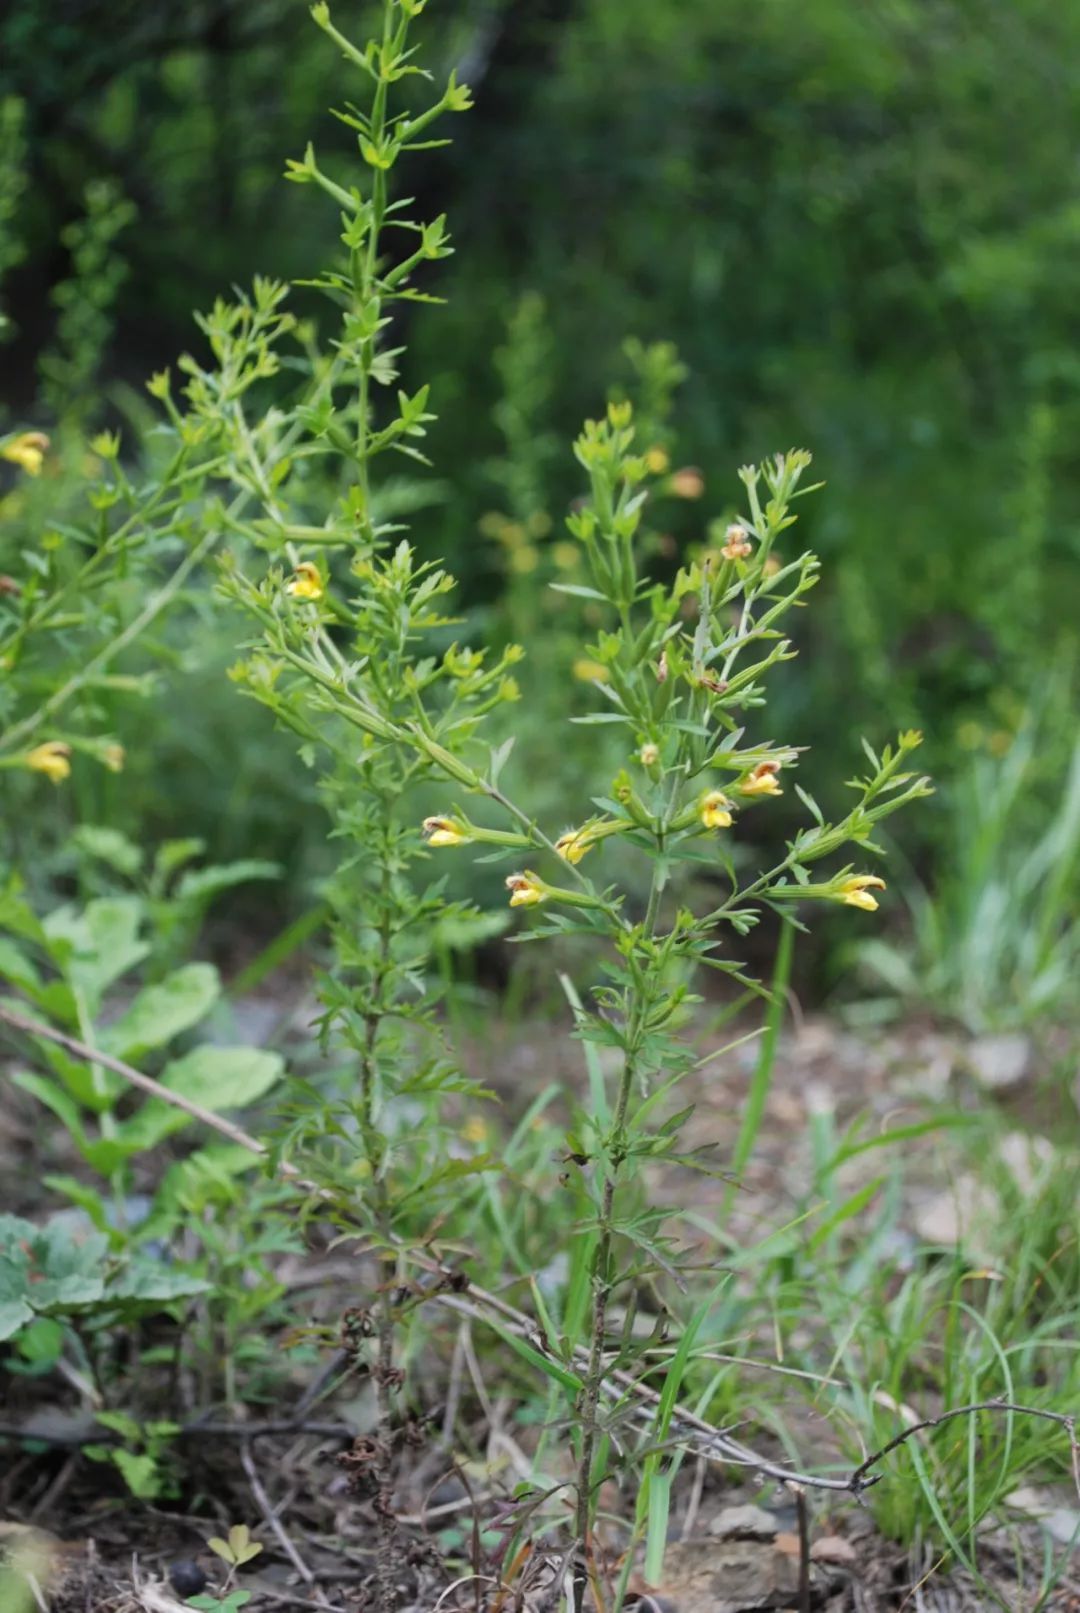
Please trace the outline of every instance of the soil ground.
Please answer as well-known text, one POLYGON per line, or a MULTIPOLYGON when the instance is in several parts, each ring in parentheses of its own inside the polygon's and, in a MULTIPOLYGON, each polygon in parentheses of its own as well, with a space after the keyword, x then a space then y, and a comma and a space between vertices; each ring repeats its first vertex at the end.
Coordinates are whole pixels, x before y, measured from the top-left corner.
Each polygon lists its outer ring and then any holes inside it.
MULTIPOLYGON (((0 1550, 29 1570, 27 1613, 177 1613, 184 1593, 223 1582, 223 1568, 206 1543, 246 1518, 263 1550, 235 1581, 250 1592, 249 1613, 297 1607, 347 1613, 376 1608, 374 1507, 351 1456, 370 1421, 370 1407, 353 1383, 304 1413, 312 1385, 294 1374, 279 1404, 248 1412, 247 1421, 212 1419, 184 1431, 182 1500, 152 1505, 125 1500, 113 1469, 86 1459, 86 1423, 73 1388, 8 1377, 0 1498, 0 1550), (38 1443, 13 1437, 29 1415, 38 1443)), ((1039 1602, 1017 1583, 1037 1583, 1046 1548, 1046 1529, 1035 1521, 987 1531, 980 1564, 998 1599, 989 1599, 962 1574, 883 1539, 853 1502, 811 1496, 804 1521, 792 1493, 703 1459, 687 1463, 673 1506, 663 1585, 650 1589, 635 1575, 639 1613, 763 1613, 810 1608, 820 1613, 972 1613, 991 1606, 1029 1613, 1080 1613, 1080 1551, 1050 1597, 1039 1602)), ((541 1613, 557 1605, 562 1561, 537 1549, 531 1562, 513 1564, 515 1592, 500 1593, 489 1543, 507 1517, 520 1452, 507 1406, 476 1392, 468 1451, 446 1405, 450 1352, 415 1368, 433 1413, 410 1429, 395 1475, 395 1566, 403 1607, 422 1613, 541 1613), (473 1574, 447 1565, 470 1557, 474 1517, 488 1531, 473 1574)), ((947 1097, 962 1105, 991 1101, 974 1081, 970 1045, 929 1028, 861 1037, 824 1018, 798 1022, 782 1044, 759 1143, 731 1211, 736 1238, 783 1223, 809 1175, 811 1115, 829 1111, 840 1128, 862 1115, 869 1129, 899 1126, 947 1097)), ((945 1242, 963 1235, 968 1190, 959 1154, 951 1164, 939 1137, 913 1140, 906 1163, 901 1238, 945 1242)), ((755 1053, 752 1043, 708 1065, 697 1080, 687 1142, 730 1154, 755 1053)), ((513 1106, 553 1073, 549 1026, 516 1027, 488 1038, 484 1050, 493 1082, 513 1106)), ((356 1300, 357 1265, 331 1251, 283 1265, 282 1281, 310 1292, 313 1313, 331 1319, 356 1300)), ((29 1168, 30 1121, 16 1099, 0 1126, 0 1165, 23 1213, 33 1213, 39 1172, 29 1168)), ((841 1453, 830 1427, 804 1410, 791 1422, 786 1453, 769 1434, 754 1435, 754 1448, 781 1459, 797 1449, 812 1466, 841 1453)), ((1003 1096, 1017 1116, 1016 1171, 1023 1174, 1025 1150, 1044 1148, 1038 1070, 1027 1069, 1003 1096)), ((703 1213, 724 1196, 725 1181, 665 1171, 648 1184, 655 1201, 681 1204, 691 1188, 703 1213)), ((875 1160, 861 1154, 844 1166, 843 1190, 852 1193, 874 1172, 875 1160)), ((604 1507, 622 1513, 633 1499, 611 1490, 604 1507)), ((450 1336, 472 1348, 468 1327, 457 1317, 450 1336)), ((1055 1124, 1077 1125, 1074 1111, 1055 1124)), ((0 1613, 25 1613, 15 1601, 0 1613)))

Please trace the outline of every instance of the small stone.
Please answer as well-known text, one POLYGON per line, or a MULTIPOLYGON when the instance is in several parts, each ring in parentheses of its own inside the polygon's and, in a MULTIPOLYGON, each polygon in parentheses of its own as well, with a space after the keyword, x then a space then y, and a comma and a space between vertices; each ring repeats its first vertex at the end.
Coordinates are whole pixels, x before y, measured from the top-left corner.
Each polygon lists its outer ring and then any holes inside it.
POLYGON ((168 1577, 173 1590, 180 1596, 186 1599, 200 1594, 205 1590, 207 1583, 207 1575, 195 1561, 185 1558, 171 1564, 168 1571, 168 1577))
POLYGON ((775 1516, 763 1508, 750 1504, 725 1507, 708 1525, 708 1532, 711 1536, 722 1539, 733 1538, 771 1540, 778 1534, 778 1522, 775 1516))
POLYGON ((825 1536, 812 1543, 810 1554, 812 1560, 847 1566, 855 1563, 858 1555, 848 1540, 838 1536, 825 1536))
POLYGON ((1058 1508, 1040 1520, 1043 1527, 1054 1541, 1062 1545, 1071 1545, 1076 1549, 1080 1549, 1080 1512, 1070 1508, 1058 1508))
POLYGON ((1002 1091, 1019 1085, 1027 1075, 1031 1062, 1032 1046, 1028 1037, 1019 1033, 1002 1033, 982 1036, 972 1041, 966 1050, 965 1061, 981 1084, 993 1091, 1002 1091))

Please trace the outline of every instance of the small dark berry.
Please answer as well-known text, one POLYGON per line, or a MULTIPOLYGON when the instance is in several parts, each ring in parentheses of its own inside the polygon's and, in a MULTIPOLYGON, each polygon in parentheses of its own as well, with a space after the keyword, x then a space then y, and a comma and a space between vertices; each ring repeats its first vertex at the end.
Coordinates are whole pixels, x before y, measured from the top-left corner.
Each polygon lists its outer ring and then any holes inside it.
POLYGON ((207 1576, 201 1567, 193 1560, 178 1560, 171 1565, 168 1571, 169 1580, 175 1592, 180 1596, 186 1598, 197 1595, 205 1590, 207 1583, 207 1576))

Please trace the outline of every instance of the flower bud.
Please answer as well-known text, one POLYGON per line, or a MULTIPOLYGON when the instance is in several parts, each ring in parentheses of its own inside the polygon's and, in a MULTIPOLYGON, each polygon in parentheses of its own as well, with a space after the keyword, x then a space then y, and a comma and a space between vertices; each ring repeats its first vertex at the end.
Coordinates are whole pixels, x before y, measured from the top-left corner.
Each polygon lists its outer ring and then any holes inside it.
POLYGON ((747 530, 739 523, 734 523, 728 526, 725 536, 726 541, 721 550, 722 555, 728 560, 746 559, 752 551, 752 547, 747 530))

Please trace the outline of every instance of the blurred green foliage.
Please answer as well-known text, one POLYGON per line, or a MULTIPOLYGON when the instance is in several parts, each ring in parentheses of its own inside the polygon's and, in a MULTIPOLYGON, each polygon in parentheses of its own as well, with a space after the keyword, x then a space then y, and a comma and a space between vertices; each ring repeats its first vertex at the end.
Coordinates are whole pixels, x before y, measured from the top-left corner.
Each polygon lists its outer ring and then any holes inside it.
MULTIPOLYGON (((431 456, 450 484, 413 524, 425 552, 447 557, 489 637, 513 637, 525 616, 551 612, 551 658, 521 675, 553 686, 572 680, 547 585, 558 572, 563 517, 582 486, 566 444, 612 372, 642 397, 641 344, 669 338, 689 371, 675 404, 681 459, 702 467, 704 498, 673 501, 660 567, 677 565, 734 497, 718 470, 784 442, 807 442, 831 487, 808 532, 825 563, 825 597, 778 713, 824 749, 896 721, 926 729, 934 771, 947 775, 956 755, 1005 750, 1079 615, 1080 480, 1070 451, 1080 425, 1080 356, 1074 347, 1080 231, 1074 157, 1080 125, 1080 11, 1045 0, 874 0, 778 0, 753 8, 715 0, 464 0, 430 6, 430 63, 437 76, 456 64, 477 98, 451 149, 420 155, 414 172, 419 211, 449 213, 459 254, 438 281, 448 306, 410 306, 405 386, 434 374, 431 456)), ((256 270, 301 275, 328 245, 333 222, 278 176, 315 127, 321 163, 348 179, 352 134, 322 111, 347 86, 328 80, 318 34, 294 0, 205 0, 180 9, 82 0, 10 0, 0 27, 0 123, 9 178, 0 184, 0 254, 4 307, 16 328, 4 347, 0 426, 43 425, 81 411, 91 362, 106 382, 99 426, 137 411, 129 386, 194 342, 189 311, 256 270), (94 306, 74 331, 63 291, 80 278, 100 289, 116 325, 109 345, 94 306), (84 261, 104 241, 107 264, 84 261)), ((158 703, 131 720, 155 732, 155 759, 144 765, 131 729, 124 827, 207 835, 213 855, 302 853, 312 805, 303 780, 281 774, 285 748, 253 740, 218 673, 232 653, 231 631, 193 599, 191 621, 164 633, 159 651, 208 716, 196 736, 158 703)), ((1059 778, 1067 765, 1069 721, 1049 725, 1038 765, 1059 778)), ((339 9, 360 32, 368 18, 358 2, 339 9)))

